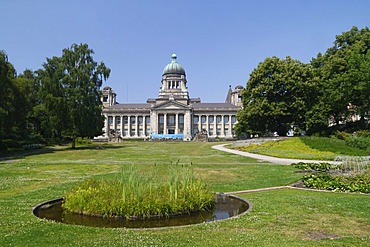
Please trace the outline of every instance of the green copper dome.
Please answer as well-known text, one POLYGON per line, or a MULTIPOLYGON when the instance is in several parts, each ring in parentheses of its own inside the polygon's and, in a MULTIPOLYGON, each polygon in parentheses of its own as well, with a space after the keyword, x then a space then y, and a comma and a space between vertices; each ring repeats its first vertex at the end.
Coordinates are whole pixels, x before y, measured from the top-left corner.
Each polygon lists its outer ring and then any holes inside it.
POLYGON ((166 66, 163 71, 163 75, 172 74, 174 74, 185 75, 185 71, 182 65, 178 64, 176 61, 177 57, 176 54, 172 54, 172 62, 167 65, 166 66))

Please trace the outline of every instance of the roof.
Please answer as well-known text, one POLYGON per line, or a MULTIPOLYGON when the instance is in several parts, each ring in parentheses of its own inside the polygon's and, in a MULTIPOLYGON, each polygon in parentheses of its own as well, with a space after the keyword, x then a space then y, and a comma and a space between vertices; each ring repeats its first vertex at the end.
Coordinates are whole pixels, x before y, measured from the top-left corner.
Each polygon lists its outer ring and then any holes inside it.
POLYGON ((136 103, 138 104, 132 103, 134 104, 116 104, 109 107, 107 108, 112 109, 150 109, 151 104, 145 103, 136 103))
POLYGON ((172 74, 174 74, 185 75, 185 71, 182 65, 178 64, 176 61, 177 57, 176 54, 172 54, 172 62, 167 65, 166 66, 163 71, 163 75, 172 74))
POLYGON ((234 105, 230 103, 196 103, 192 105, 195 110, 199 109, 200 110, 211 109, 216 110, 216 109, 220 110, 225 109, 234 109, 236 110, 240 108, 240 107, 234 105))

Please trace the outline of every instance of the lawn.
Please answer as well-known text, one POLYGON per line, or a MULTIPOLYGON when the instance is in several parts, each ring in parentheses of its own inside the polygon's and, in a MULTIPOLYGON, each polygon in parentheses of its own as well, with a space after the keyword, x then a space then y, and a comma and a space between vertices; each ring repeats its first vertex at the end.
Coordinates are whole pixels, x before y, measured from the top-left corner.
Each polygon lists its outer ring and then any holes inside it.
POLYGON ((46 152, 14 157, 10 159, 4 158, 0 161, 0 246, 7 246, 224 246, 368 246, 370 239, 370 196, 338 193, 321 192, 286 189, 240 194, 254 205, 252 211, 240 218, 179 228, 169 228, 153 230, 109 229, 69 225, 39 219, 32 215, 31 208, 41 202, 62 196, 78 182, 93 176, 110 176, 120 172, 122 166, 134 166, 143 173, 155 170, 159 175, 171 166, 188 165, 194 167, 195 175, 205 181, 214 191, 227 192, 292 184, 300 178, 301 174, 294 173, 295 169, 290 166, 262 163, 252 159, 218 151, 211 148, 212 143, 176 142, 171 143, 161 142, 125 142, 121 144, 83 147, 73 150, 66 148, 50 149, 46 152))
POLYGON ((239 150, 254 153, 282 158, 302 159, 311 160, 334 160, 338 156, 348 155, 355 156, 367 156, 369 151, 359 149, 346 145, 345 141, 335 138, 313 137, 295 137, 286 139, 278 141, 269 141, 260 145, 254 144, 246 146, 235 147, 239 150))

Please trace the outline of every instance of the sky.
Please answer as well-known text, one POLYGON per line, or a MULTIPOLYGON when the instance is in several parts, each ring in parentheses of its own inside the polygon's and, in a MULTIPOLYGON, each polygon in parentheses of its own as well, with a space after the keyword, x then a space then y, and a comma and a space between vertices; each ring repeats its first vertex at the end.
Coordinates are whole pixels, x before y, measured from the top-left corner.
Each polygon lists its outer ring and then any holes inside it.
POLYGON ((74 44, 86 43, 95 52, 94 60, 98 62, 103 61, 111 70, 110 78, 102 85, 112 87, 117 94, 117 102, 122 103, 145 103, 147 99, 157 97, 164 67, 171 62, 171 53, 177 53, 177 62, 183 66, 186 72, 188 89, 191 98, 201 97, 202 102, 224 102, 229 86, 241 85, 245 87, 251 72, 268 57, 276 56, 282 59, 289 56, 306 64, 319 53, 323 53, 332 46, 336 36, 356 26, 360 29, 370 25, 370 0, 193 0, 146 0, 4 0, 0 0, 0 50, 4 50, 18 73, 22 73, 26 69, 36 70, 41 68, 47 57, 62 56, 62 50, 74 44))

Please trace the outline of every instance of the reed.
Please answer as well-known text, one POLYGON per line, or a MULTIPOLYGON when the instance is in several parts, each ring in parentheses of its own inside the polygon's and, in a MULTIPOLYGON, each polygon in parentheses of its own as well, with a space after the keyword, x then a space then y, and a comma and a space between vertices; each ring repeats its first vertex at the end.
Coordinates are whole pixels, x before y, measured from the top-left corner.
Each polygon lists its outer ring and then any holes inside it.
POLYGON ((123 168, 119 176, 110 179, 94 178, 86 181, 78 185, 65 195, 63 206, 67 211, 83 214, 92 215, 101 215, 107 217, 112 217, 119 216, 127 219, 148 218, 153 216, 160 217, 166 217, 170 215, 181 214, 188 214, 195 211, 202 211, 211 209, 214 204, 214 194, 206 185, 202 180, 196 178, 191 167, 185 167, 177 165, 170 165, 164 177, 159 177, 155 172, 148 174, 143 174, 132 166, 123 168))

